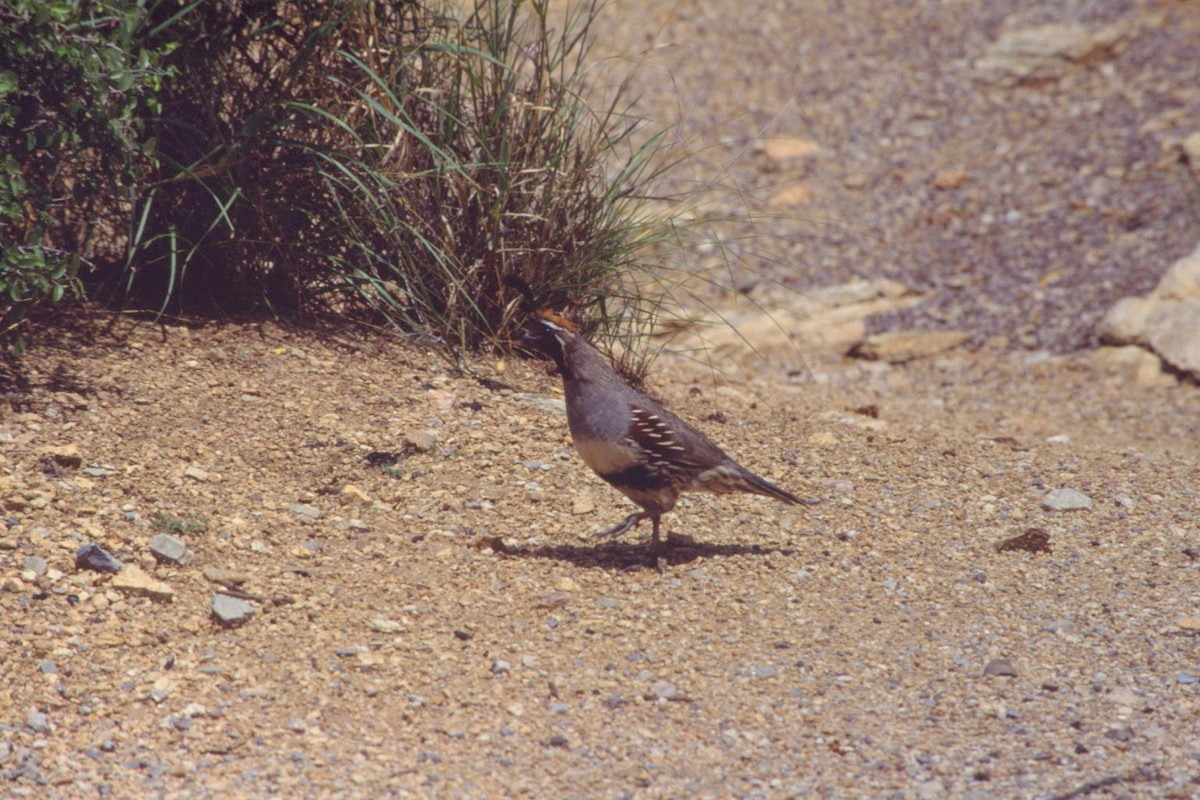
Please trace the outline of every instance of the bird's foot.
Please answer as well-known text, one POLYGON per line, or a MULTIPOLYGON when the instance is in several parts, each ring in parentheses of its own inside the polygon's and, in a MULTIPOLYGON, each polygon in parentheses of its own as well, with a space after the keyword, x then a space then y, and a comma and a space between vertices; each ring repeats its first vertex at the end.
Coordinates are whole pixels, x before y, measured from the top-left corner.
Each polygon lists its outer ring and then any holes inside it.
POLYGON ((652 562, 659 574, 665 574, 668 561, 666 552, 670 545, 669 538, 669 534, 665 541, 660 535, 660 517, 653 517, 653 530, 651 542, 649 550, 649 555, 652 562))
POLYGON ((669 555, 669 548, 665 544, 660 546, 648 548, 643 555, 620 569, 621 573, 631 573, 654 568, 659 574, 666 574, 670 562, 669 555))
POLYGON ((596 534, 596 538, 615 538, 620 536, 627 532, 649 516, 649 515, 643 512, 639 512, 630 515, 619 523, 596 534))

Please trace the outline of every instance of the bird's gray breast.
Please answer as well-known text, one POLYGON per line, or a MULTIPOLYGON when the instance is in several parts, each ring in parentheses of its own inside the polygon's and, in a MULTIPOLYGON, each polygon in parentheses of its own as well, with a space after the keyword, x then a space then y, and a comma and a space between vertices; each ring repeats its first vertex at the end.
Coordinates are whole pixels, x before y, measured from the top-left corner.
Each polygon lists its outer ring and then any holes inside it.
POLYGON ((569 429, 576 449, 585 463, 600 475, 612 474, 628 468, 639 460, 641 454, 626 440, 629 424, 627 404, 619 392, 590 390, 587 408, 581 404, 582 387, 568 384, 566 399, 569 429))

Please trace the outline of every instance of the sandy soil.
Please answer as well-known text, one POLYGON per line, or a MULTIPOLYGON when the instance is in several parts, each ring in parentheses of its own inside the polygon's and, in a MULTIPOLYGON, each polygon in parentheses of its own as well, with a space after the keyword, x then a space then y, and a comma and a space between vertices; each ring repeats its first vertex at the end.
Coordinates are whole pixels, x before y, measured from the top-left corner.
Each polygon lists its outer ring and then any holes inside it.
MULTIPOLYGON (((816 162, 813 197, 879 235, 796 239, 786 274, 779 253, 756 264, 764 277, 802 289, 861 275, 940 282, 967 264, 958 317, 936 298, 906 320, 955 326, 972 319, 991 343, 896 367, 814 354, 794 375, 763 362, 735 381, 682 361, 660 360, 650 386, 753 470, 821 504, 800 510, 755 497, 696 497, 665 520, 674 544, 664 573, 646 565, 646 530, 603 544, 592 535, 632 509, 579 462, 568 439, 556 379, 537 363, 478 359, 467 374, 401 342, 255 326, 86 325, 49 333, 0 400, 0 793, 12 797, 600 797, 1193 798, 1200 792, 1200 391, 1189 385, 1143 387, 1107 377, 1078 346, 1107 296, 1142 286, 1140 273, 1107 286, 1103 264, 1140 253, 1148 276, 1187 247, 1181 199, 1164 193, 1161 210, 1118 234, 1074 206, 1069 184, 1020 183, 1010 202, 1031 211, 1020 238, 1029 255, 975 262, 1014 232, 975 230, 966 253, 947 258, 941 227, 894 224, 926 200, 954 205, 927 182, 956 158, 926 148, 903 178, 883 178, 906 145, 869 127, 854 139, 870 190, 846 189, 838 157, 816 162), (152 580, 138 589, 75 566, 75 552, 95 542, 152 580), (1044 226, 1079 226, 1081 246, 1103 251, 1089 278, 1044 226), (185 543, 193 558, 185 565, 157 561, 149 542, 163 532, 185 543), (990 269, 999 261, 1032 269, 1066 269, 1062 292, 1018 270, 1002 281, 990 269), (250 603, 252 615, 225 626, 211 612, 218 592, 250 603), (1088 496, 1090 509, 1048 510, 1045 497, 1062 488, 1088 496), (1022 334, 1029 308, 1057 311, 1022 334)), ((913 57, 963 58, 996 37, 999 6, 968 2, 922 4, 910 14, 861 3, 816 4, 821 12, 793 20, 789 4, 615 3, 611 30, 646 29, 677 39, 672 87, 643 72, 646 98, 697 109, 690 119, 731 117, 730 145, 752 154, 730 162, 742 182, 776 181, 751 146, 766 122, 837 148, 841 134, 884 119, 886 89, 901 80, 922 105, 958 104, 908 69, 913 57), (790 68, 811 96, 793 105, 753 93, 773 84, 764 57, 790 68)), ((1112 64, 1127 86, 1157 87, 1156 102, 1183 90, 1182 30, 1195 23, 1194 5, 1095 2, 1054 7, 1084 20, 1164 12, 1173 24, 1136 36, 1112 64)), ((1139 206, 1166 175, 1141 143, 1126 155, 1132 188, 1111 201, 1139 206)), ((1010 173, 981 160, 967 166, 980 208, 1006 213, 992 193, 1021 173, 1013 156, 1010 173)), ((970 105, 950 116, 963 143, 995 132, 994 121, 970 105)), ((1054 149, 1079 146, 1049 130, 1003 127, 1018 155, 1032 137, 1054 149)), ((1089 98, 1102 84, 1085 72, 1045 91, 1089 98)), ((1104 173, 1108 149, 1086 159, 1104 173)))

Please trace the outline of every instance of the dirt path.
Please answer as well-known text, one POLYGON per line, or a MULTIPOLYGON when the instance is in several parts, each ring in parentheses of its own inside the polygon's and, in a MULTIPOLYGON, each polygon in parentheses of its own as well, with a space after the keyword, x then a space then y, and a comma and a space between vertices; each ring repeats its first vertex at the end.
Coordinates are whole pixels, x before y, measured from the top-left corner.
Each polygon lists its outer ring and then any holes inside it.
POLYGON ((692 419, 724 414, 703 424, 747 465, 823 504, 802 512, 754 498, 699 498, 668 521, 682 535, 665 574, 641 567, 640 539, 598 546, 589 535, 626 513, 624 501, 588 473, 570 450, 561 413, 532 397, 554 397, 556 380, 523 363, 492 375, 534 395, 486 389, 401 346, 324 342, 276 329, 162 330, 142 328, 121 344, 98 340, 77 354, 49 350, 28 359, 30 389, 12 394, 0 430, 0 477, 11 526, 3 537, 0 758, 12 796, 168 796, 770 796, 801 795, 1046 796, 1113 779, 1112 796, 1193 796, 1197 789, 1197 524, 1199 392, 1115 388, 1073 360, 962 354, 898 369, 846 365, 821 384, 775 381, 714 388, 665 363, 655 388, 692 419), (95 573, 74 570, 74 551, 92 541, 172 587, 172 603, 128 594, 95 573), (257 611, 241 627, 223 628, 211 617, 224 569, 257 611), (155 565, 148 542, 171 523, 195 557, 188 566, 155 565), (1036 527, 1049 535, 1051 552, 997 552, 996 544, 1036 527), (1047 512, 1042 498, 1061 487, 1089 495, 1091 510, 1047 512), (380 450, 401 456, 393 469, 371 465, 380 450), (54 448, 77 447, 80 467, 54 448))
MULTIPOLYGON (((888 277, 929 294, 921 305, 877 322, 879 326, 970 330, 978 343, 999 336, 1011 347, 1065 352, 1096 344, 1096 322, 1118 298, 1150 290, 1168 264, 1193 249, 1200 231, 1200 183, 1179 160, 1177 141, 1200 129, 1200 71, 1194 50, 1200 38, 1200 5, 1186 0, 1088 0, 1049 4, 1035 0, 878 3, 867 0, 708 2, 701 0, 618 1, 601 21, 599 56, 612 56, 612 74, 621 75, 634 56, 641 66, 629 95, 648 119, 678 121, 679 152, 692 156, 675 174, 674 188, 708 187, 696 204, 712 217, 754 215, 753 225, 722 229, 737 257, 760 279, 801 291, 863 277, 888 277), (986 56, 1019 48, 1012 35, 1040 31, 1041 77, 1009 86, 981 66, 986 56), (790 138, 809 146, 787 147, 790 138)), ((704 251, 691 257, 693 268, 720 263, 704 251)))
POLYGON ((1195 106, 1195 63, 1179 56, 1195 7, 1186 3, 1066 3, 1056 12, 1093 26, 1130 16, 1138 23, 1107 74, 1087 67, 1004 108, 1048 110, 1043 125, 1003 125, 1008 156, 985 159, 996 121, 970 102, 1001 106, 1000 89, 970 89, 949 65, 985 47, 1000 31, 999 4, 921 3, 918 12, 839 2, 794 19, 787 4, 615 3, 610 42, 650 46, 625 29, 688 43, 665 51, 674 85, 643 71, 646 103, 688 107, 698 136, 719 123, 741 185, 812 184, 814 215, 859 220, 872 235, 804 237, 785 227, 756 264, 764 277, 803 289, 861 275, 909 280, 926 268, 931 299, 902 321, 974 328, 989 344, 895 367, 811 354, 793 375, 766 355, 743 380, 725 380, 686 362, 660 361, 652 388, 755 471, 822 504, 800 511, 758 498, 697 498, 664 520, 676 543, 665 574, 643 567, 644 532, 599 546, 592 536, 631 508, 583 467, 571 449, 554 379, 536 364, 480 362, 474 368, 513 389, 490 388, 403 344, 303 334, 276 327, 118 328, 121 338, 61 332, 24 360, 24 381, 0 397, 0 793, 14 797, 845 797, 1200 797, 1200 394, 1194 386, 1142 387, 1108 377, 1087 357, 1021 349, 1073 350, 1109 297, 1138 289, 1187 246, 1181 196, 1159 191, 1169 176, 1152 141, 1132 138, 1119 164, 1079 143, 1094 121, 1050 112, 1071 96, 1088 109, 1116 85, 1141 87, 1147 118, 1195 106), (752 143, 768 127, 817 140, 828 153, 809 165, 771 163, 752 143), (1001 219, 1015 205, 1027 212, 1017 229, 968 227, 951 249, 937 220, 965 205, 1001 219), (75 552, 93 542, 147 576, 139 587, 75 567, 75 552), (1134 227, 1075 202, 1119 165, 1130 192, 1105 195, 1104 207, 1131 209, 1134 227), (1051 182, 1027 155, 1038 142, 1059 158, 1084 147, 1069 176, 1051 182), (150 541, 165 532, 189 548, 189 563, 157 562, 150 541), (220 625, 211 609, 218 592, 253 609, 240 624, 220 625), (912 133, 922 120, 953 128, 958 153, 912 133), (1048 510, 1046 497, 1063 488, 1087 496, 1090 509, 1048 510), (940 172, 969 172, 959 189, 931 188, 940 172))

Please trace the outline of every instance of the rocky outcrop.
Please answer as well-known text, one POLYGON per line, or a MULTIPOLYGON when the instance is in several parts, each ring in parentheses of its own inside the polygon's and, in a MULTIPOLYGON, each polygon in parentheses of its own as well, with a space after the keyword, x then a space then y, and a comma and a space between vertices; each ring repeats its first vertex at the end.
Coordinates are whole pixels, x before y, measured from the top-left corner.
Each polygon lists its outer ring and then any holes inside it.
POLYGON ((1173 264, 1153 291, 1146 296, 1122 298, 1108 313, 1101 324, 1100 335, 1104 343, 1116 345, 1138 345, 1155 353, 1171 368, 1195 380, 1200 380, 1200 246, 1193 252, 1173 264))

